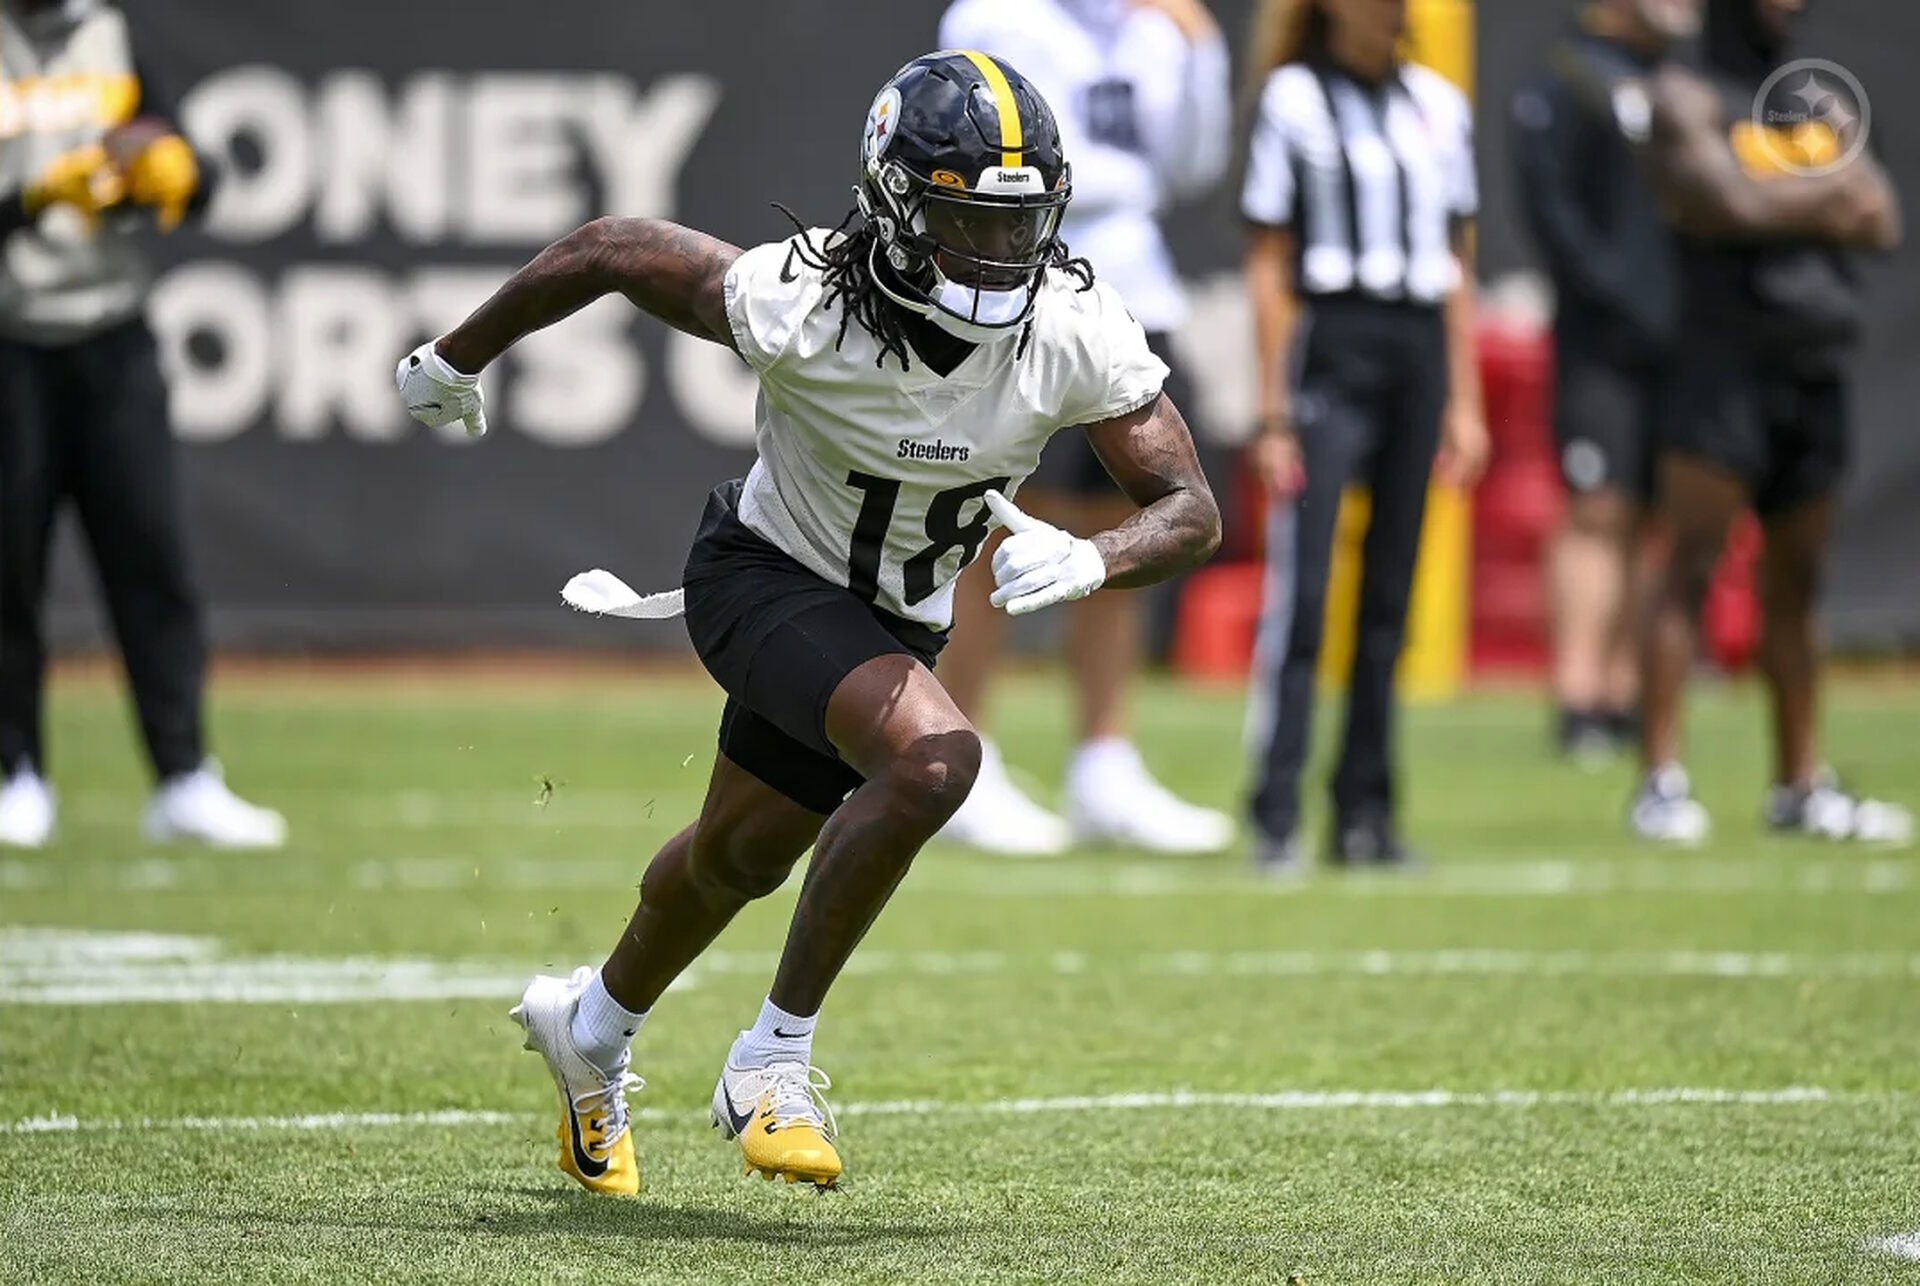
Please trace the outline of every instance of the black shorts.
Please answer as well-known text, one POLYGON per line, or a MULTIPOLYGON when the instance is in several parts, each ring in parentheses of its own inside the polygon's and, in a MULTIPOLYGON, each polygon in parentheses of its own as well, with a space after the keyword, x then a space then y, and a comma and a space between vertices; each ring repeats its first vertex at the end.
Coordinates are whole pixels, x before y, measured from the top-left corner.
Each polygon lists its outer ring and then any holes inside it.
MULTIPOLYGON (((1044 448, 1035 471, 1021 486, 1034 490, 1067 495, 1078 498, 1125 498, 1093 450, 1085 433, 1076 427, 1057 432, 1044 448)), ((1193 408, 1186 400, 1187 388, 1174 359, 1170 335, 1154 332, 1147 335, 1149 348, 1168 365, 1171 372, 1163 390, 1185 414, 1193 414, 1193 408)))
POLYGON ((703 665, 728 695, 720 724, 719 747, 729 760, 777 791, 812 811, 828 814, 865 779, 839 757, 824 731, 827 705, 838 684, 857 667, 878 656, 901 652, 931 668, 947 637, 943 631, 887 613, 813 573, 745 526, 735 511, 743 484, 736 479, 713 490, 684 569, 685 623, 703 665))
POLYGON ((1849 391, 1843 376, 1831 370, 1806 375, 1781 364, 1761 363, 1740 350, 1718 345, 1689 348, 1676 364, 1662 410, 1662 451, 1703 459, 1738 476, 1747 484, 1755 510, 1764 516, 1784 512, 1831 495, 1841 483, 1849 457, 1849 391))
POLYGON ((1658 426, 1664 392, 1664 372, 1658 367, 1634 367, 1563 343, 1556 344, 1554 430, 1562 477, 1570 492, 1581 495, 1613 490, 1644 503, 1653 495, 1658 426))

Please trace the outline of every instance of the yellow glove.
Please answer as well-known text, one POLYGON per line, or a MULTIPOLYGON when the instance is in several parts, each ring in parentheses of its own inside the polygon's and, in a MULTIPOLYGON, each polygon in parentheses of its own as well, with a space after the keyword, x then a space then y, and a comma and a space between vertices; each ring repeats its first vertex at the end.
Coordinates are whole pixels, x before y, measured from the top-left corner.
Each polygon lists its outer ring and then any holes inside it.
POLYGON ((119 172, 111 165, 106 150, 100 144, 69 151, 54 161, 25 189, 22 206, 30 217, 36 217, 50 205, 67 204, 79 209, 91 222, 103 210, 125 199, 126 187, 119 172))
POLYGON ((200 176, 197 161, 191 145, 178 134, 169 134, 155 140, 134 157, 126 171, 127 196, 136 204, 157 208, 160 230, 171 233, 183 221, 188 207, 199 188, 200 176))

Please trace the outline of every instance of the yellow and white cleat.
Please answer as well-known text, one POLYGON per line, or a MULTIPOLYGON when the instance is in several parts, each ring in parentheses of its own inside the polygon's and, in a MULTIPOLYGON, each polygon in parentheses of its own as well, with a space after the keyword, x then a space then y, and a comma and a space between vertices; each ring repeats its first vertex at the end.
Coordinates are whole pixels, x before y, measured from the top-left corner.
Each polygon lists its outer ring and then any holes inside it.
POLYGON ((777 1176, 791 1182, 809 1182, 822 1189, 836 1186, 844 1169, 833 1140, 837 1130, 823 1093, 832 1083, 822 1070, 799 1062, 776 1063, 765 1068, 738 1068, 728 1062, 716 1087, 712 1105, 712 1121, 727 1137, 739 1143, 748 1176, 757 1173, 771 1181, 777 1176))
POLYGON ((563 1115, 558 1131, 560 1169, 592 1193, 633 1197, 640 1189, 640 1177, 632 1139, 626 1092, 644 1087, 641 1078, 630 1073, 625 1055, 617 1067, 603 1071, 579 1052, 570 1032, 579 996, 593 976, 593 969, 583 966, 568 979, 536 976, 509 1015, 527 1032, 524 1048, 542 1055, 563 1099, 563 1115))

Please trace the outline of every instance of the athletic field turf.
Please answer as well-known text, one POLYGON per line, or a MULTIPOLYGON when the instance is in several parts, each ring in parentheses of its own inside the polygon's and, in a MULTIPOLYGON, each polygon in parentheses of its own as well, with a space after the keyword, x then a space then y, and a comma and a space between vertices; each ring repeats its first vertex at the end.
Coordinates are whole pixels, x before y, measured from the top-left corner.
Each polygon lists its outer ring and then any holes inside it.
MULTIPOLYGON (((765 992, 793 888, 750 910, 655 1015, 638 1048, 642 1199, 587 1199, 555 1170, 556 1094, 505 1015, 527 973, 597 960, 626 918, 644 859, 694 809, 711 760, 717 694, 698 677, 442 677, 238 678, 221 687, 215 729, 237 786, 289 812, 295 843, 271 857, 143 849, 134 838, 143 785, 117 691, 91 678, 58 685, 51 715, 64 834, 50 851, 0 857, 0 1276, 20 1281, 984 1281, 1812 1283, 1920 1281, 1920 922, 1920 858, 1773 840, 1755 822, 1766 747, 1757 693, 1707 690, 1695 699, 1694 769, 1719 833, 1695 854, 1648 853, 1621 837, 1628 768, 1584 775, 1553 760, 1534 700, 1485 695, 1409 717, 1409 828, 1432 858, 1418 876, 1259 884, 1236 855, 1183 861, 1094 852, 1033 863, 929 850, 829 1001, 816 1053, 834 1083, 852 1181, 832 1195, 750 1180, 705 1121, 717 1061, 765 992)), ((1164 779, 1196 798, 1230 806, 1240 788, 1238 696, 1160 685, 1140 699, 1140 737, 1164 779)), ((1837 765, 1870 788, 1920 805, 1920 689, 1879 682, 1840 689, 1829 713, 1837 765)), ((1058 685, 1028 677, 999 694, 1008 757, 1036 783, 1057 781, 1068 733, 1058 685)))

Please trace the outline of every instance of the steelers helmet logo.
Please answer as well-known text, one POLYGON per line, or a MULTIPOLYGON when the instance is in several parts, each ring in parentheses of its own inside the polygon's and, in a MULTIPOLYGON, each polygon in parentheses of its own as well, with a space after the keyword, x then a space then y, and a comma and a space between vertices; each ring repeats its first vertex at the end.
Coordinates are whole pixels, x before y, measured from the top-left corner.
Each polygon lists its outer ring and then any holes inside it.
POLYGON ((899 124, 902 98, 899 89, 889 84, 876 98, 868 115, 864 139, 864 160, 870 167, 876 165, 890 145, 899 124))

